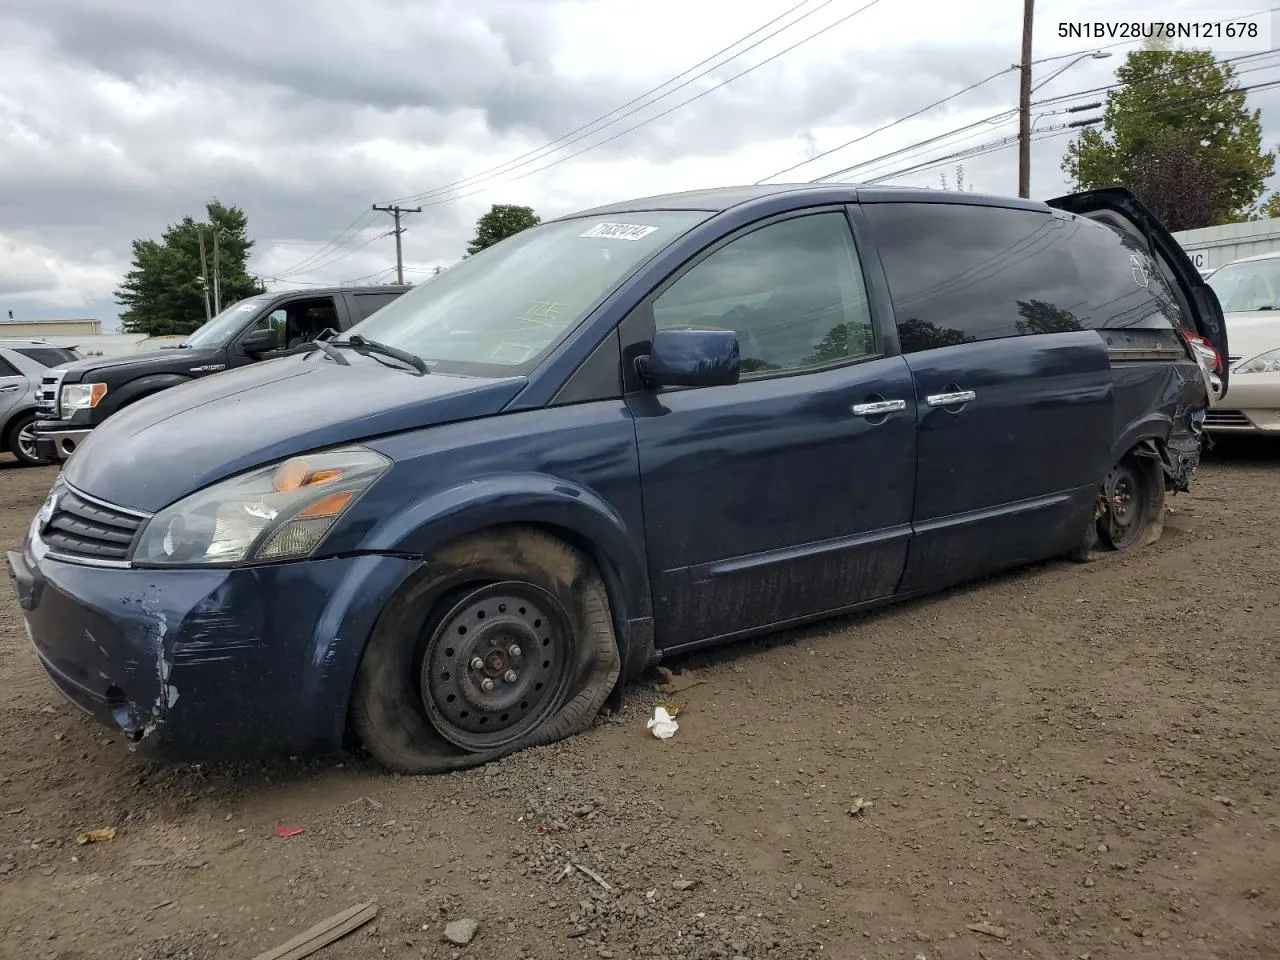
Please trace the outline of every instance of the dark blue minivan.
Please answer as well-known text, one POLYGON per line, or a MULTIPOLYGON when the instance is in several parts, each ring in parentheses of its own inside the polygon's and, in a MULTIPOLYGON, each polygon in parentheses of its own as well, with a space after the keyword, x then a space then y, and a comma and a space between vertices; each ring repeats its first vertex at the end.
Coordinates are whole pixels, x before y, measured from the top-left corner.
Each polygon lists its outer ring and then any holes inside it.
POLYGON ((919 595, 1037 560, 1126 552, 1160 536, 1166 492, 1186 490, 1199 462, 1202 421, 1212 392, 1225 388, 1227 347, 1220 305, 1169 233, 1121 188, 1042 202, 922 190, 808 185, 713 189, 622 203, 540 224, 468 259, 332 339, 142 400, 103 423, 69 460, 9 564, 32 644, 53 683, 70 701, 149 750, 187 759, 313 753, 357 745, 390 769, 419 774, 466 767, 583 730, 626 680, 670 654, 919 595))

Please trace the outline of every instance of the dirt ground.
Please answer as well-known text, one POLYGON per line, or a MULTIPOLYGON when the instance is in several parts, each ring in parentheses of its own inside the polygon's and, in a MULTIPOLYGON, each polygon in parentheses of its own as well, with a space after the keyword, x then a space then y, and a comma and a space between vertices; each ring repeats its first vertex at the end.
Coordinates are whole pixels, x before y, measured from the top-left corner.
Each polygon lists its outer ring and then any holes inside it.
MULTIPOLYGON (((355 759, 220 769, 151 764, 61 701, 40 672, 6 584, 0 612, 0 957, 29 960, 253 958, 328 916, 365 901, 377 901, 377 919, 315 956, 327 960, 403 957, 554 958, 897 958, 935 960, 1280 957, 1280 660, 1275 619, 1280 601, 1280 447, 1234 445, 1210 457, 1191 495, 1174 498, 1164 541, 1129 560, 1082 566, 1058 562, 930 599, 680 661, 679 733, 667 742, 650 736, 644 722, 661 695, 650 682, 631 687, 625 709, 577 739, 465 774, 423 779, 390 777, 355 759), (474 919, 479 930, 465 949, 444 942, 446 923, 474 919), (77 833, 115 826, 115 839, 78 846, 77 833), (281 839, 277 825, 306 829, 281 839)), ((0 549, 17 545, 54 475, 0 463, 0 549)))

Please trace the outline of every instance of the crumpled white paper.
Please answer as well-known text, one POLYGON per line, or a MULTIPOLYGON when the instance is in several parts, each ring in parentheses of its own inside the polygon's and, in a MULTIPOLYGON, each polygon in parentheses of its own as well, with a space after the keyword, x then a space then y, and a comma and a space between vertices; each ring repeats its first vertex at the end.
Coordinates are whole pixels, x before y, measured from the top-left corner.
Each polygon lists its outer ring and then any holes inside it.
POLYGON ((660 706, 655 708, 654 716, 647 721, 647 726, 658 739, 668 739, 674 736, 678 729, 678 724, 665 708, 660 706))

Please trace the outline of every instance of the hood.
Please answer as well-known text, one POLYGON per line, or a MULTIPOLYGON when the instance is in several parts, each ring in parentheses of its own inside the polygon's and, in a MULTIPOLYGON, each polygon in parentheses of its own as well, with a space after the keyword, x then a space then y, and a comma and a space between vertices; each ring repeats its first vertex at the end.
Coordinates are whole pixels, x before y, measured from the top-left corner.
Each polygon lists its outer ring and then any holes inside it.
POLYGON ((225 363, 222 349, 169 348, 109 357, 92 357, 66 364, 59 364, 58 369, 67 370, 66 382, 85 382, 92 379, 91 375, 105 374, 104 379, 117 382, 124 378, 110 376, 115 371, 127 372, 127 380, 153 372, 177 373, 200 372, 192 369, 211 362, 214 358, 225 363))
POLYGON ((1280 310, 1227 313, 1225 317, 1231 356, 1236 361, 1250 359, 1268 350, 1280 348, 1280 310))
POLYGON ((72 486, 108 502, 153 513, 194 491, 236 473, 317 448, 363 440, 393 432, 495 414, 505 407, 525 384, 525 378, 483 379, 430 373, 420 376, 344 351, 350 365, 343 366, 319 354, 264 361, 165 390, 119 411, 92 432, 65 465, 65 477, 72 486))

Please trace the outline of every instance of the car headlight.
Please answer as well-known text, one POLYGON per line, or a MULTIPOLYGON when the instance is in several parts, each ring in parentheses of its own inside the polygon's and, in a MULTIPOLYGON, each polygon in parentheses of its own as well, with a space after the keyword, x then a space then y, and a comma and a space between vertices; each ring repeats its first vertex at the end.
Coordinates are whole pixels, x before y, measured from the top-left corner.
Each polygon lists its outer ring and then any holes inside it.
POLYGON ((1273 373, 1280 372, 1280 347, 1241 362, 1234 367, 1234 372, 1242 374, 1263 373, 1273 373))
POLYGON ((311 554, 346 510, 392 465, 389 459, 363 446, 350 446, 299 456, 225 480, 191 495, 157 513, 145 526, 132 558, 135 565, 225 565, 304 558, 311 554))
POLYGON ((61 390, 60 399, 60 408, 65 417, 79 410, 95 408, 108 392, 108 386, 104 383, 80 383, 64 385, 61 390))

